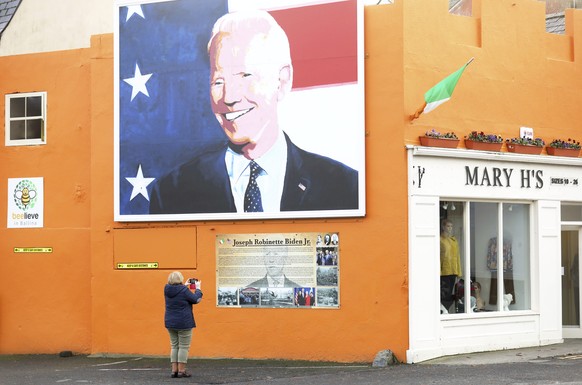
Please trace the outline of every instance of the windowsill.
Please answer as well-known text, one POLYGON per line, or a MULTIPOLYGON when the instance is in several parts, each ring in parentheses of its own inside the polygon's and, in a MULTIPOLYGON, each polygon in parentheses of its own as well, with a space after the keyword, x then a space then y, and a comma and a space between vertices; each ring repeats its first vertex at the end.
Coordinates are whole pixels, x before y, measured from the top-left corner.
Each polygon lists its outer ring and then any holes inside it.
POLYGON ((27 140, 21 140, 15 141, 17 140, 5 142, 5 146, 8 147, 29 146, 45 145, 46 141, 37 140, 31 139, 27 140))
POLYGON ((460 148, 445 148, 429 147, 413 145, 405 145, 406 149, 412 152, 413 156, 428 156, 454 158, 467 159, 479 159, 505 161, 516 161, 524 163, 539 163, 561 165, 582 165, 582 158, 549 156, 550 155, 531 155, 519 154, 508 152, 499 152, 483 151, 460 148))
POLYGON ((539 316, 539 313, 531 310, 511 310, 507 311, 488 311, 472 313, 467 313, 447 314, 441 315, 441 321, 450 321, 466 319, 484 319, 489 318, 512 317, 535 316, 539 316))

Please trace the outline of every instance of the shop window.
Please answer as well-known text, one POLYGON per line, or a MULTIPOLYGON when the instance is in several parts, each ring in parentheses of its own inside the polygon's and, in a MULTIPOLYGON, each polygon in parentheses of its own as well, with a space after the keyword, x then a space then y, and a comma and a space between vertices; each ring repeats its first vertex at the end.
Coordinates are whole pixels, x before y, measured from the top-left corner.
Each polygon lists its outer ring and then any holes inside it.
POLYGON ((46 92, 36 92, 34 93, 28 93, 12 94, 6 95, 5 100, 6 115, 5 122, 5 146, 31 145, 46 144, 46 138, 45 132, 46 128, 46 102, 47 96, 46 92))
POLYGON ((441 289, 441 313, 473 313, 531 309, 530 250, 530 205, 519 203, 481 202, 462 202, 440 201, 441 231, 440 243, 441 263, 440 275, 441 289))

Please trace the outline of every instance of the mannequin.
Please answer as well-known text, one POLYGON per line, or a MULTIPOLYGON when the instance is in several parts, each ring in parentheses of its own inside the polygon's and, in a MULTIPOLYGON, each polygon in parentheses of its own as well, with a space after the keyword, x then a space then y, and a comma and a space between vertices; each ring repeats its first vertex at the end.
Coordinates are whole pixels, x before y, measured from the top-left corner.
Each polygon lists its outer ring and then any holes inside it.
POLYGON ((484 309, 485 307, 485 303, 481 296, 481 286, 479 282, 474 282, 475 292, 476 303, 475 310, 479 311, 484 309))
POLYGON ((441 304, 448 310, 453 302, 453 289, 457 277, 461 276, 461 261, 458 242, 457 241, 453 234, 453 222, 447 219, 444 219, 441 224, 440 249, 440 276, 441 304))

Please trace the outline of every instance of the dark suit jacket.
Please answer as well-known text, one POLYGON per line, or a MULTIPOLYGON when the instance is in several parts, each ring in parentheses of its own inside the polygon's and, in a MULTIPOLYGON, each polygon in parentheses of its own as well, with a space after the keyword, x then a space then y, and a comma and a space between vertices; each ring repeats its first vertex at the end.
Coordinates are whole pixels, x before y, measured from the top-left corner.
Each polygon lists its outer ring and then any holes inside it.
MULTIPOLYGON (((266 275, 262 278, 254 282, 250 283, 247 287, 259 288, 264 287, 268 287, 269 285, 268 280, 266 275)), ((300 285, 296 283, 284 276, 284 282, 283 287, 289 288, 300 287, 300 285)))
MULTIPOLYGON (((237 212, 233 197, 224 158, 227 147, 222 145, 219 149, 208 151, 191 160, 157 181, 151 195, 150 214, 220 213, 237 212)), ((286 173, 281 203, 281 211, 328 210, 358 209, 358 172, 335 160, 305 151, 294 145, 285 133, 288 148, 286 173)))

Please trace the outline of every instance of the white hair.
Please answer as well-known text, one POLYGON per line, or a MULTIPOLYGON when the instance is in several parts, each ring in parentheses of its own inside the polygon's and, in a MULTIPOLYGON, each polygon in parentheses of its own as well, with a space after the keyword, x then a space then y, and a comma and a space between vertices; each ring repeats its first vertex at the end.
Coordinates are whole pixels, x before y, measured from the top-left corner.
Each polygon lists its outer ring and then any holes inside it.
POLYGON ((265 50, 268 50, 271 58, 275 60, 279 66, 292 66, 289 41, 285 32, 273 17, 268 12, 261 10, 245 10, 225 14, 216 21, 213 27, 211 37, 208 43, 209 54, 219 35, 235 35, 241 31, 247 30, 253 32, 255 37, 262 37, 265 50))
POLYGON ((179 271, 175 271, 171 273, 170 273, 168 277, 168 284, 173 285, 182 284, 183 280, 183 276, 179 271))

